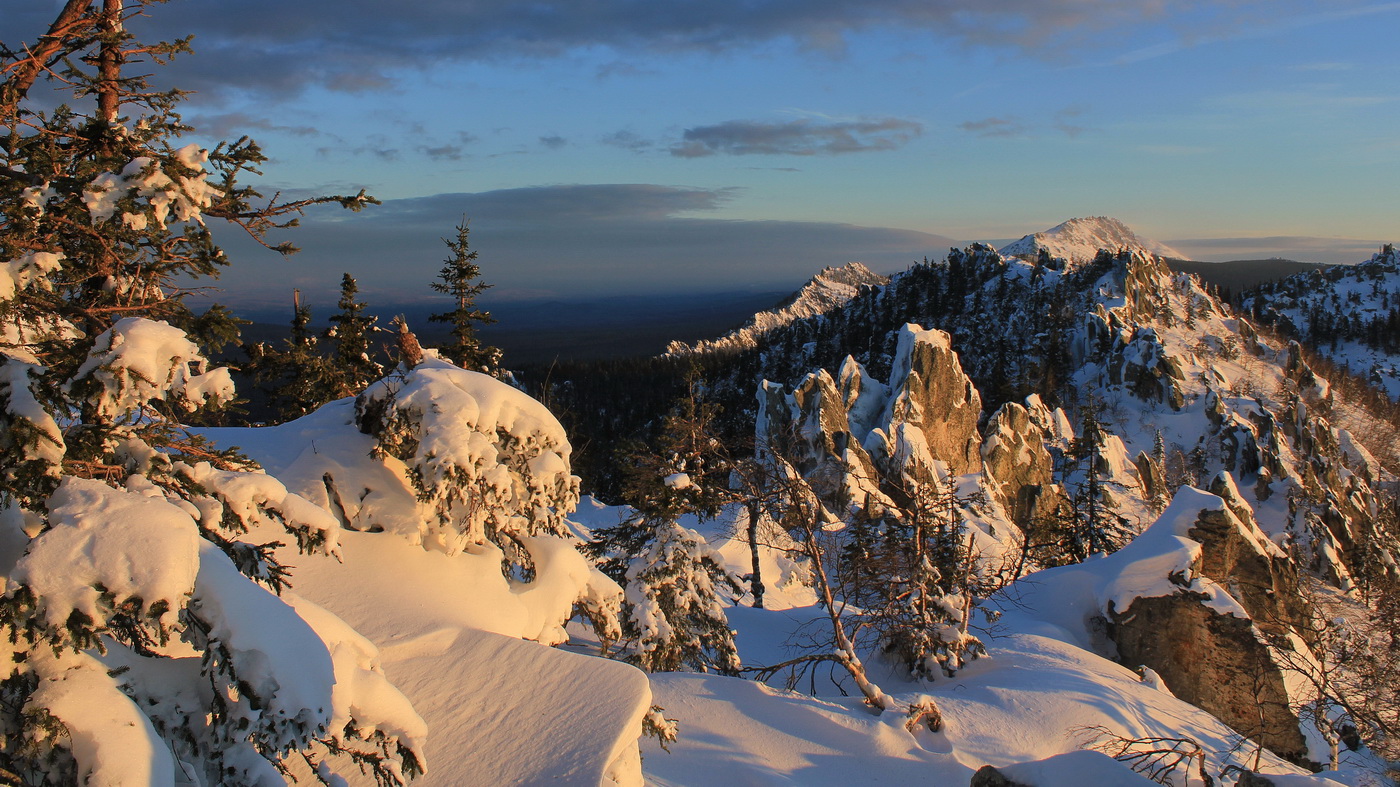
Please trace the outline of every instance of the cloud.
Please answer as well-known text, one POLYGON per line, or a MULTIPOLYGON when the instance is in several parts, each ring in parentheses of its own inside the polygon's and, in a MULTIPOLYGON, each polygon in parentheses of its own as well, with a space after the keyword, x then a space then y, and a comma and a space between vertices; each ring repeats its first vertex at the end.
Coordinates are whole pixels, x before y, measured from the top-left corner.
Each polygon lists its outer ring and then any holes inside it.
MULTIPOLYGON (((1349 13, 1381 13, 1394 4, 1368 5, 1357 0, 1130 0, 865 0, 856 3, 827 0, 712 0, 702 3, 671 3, 652 0, 500 0, 493 2, 424 0, 387 6, 378 0, 242 0, 235 2, 203 1, 158 6, 129 25, 139 36, 169 39, 195 33, 198 56, 178 58, 174 65, 180 85, 203 91, 227 90, 229 74, 237 74, 240 90, 295 94, 312 84, 347 92, 385 89, 395 83, 394 70, 428 70, 444 63, 550 57, 587 49, 610 48, 624 55, 703 50, 717 53, 777 40, 793 40, 816 52, 840 52, 846 35, 872 29, 927 31, 946 39, 981 45, 1016 46, 1041 56, 1060 57, 1106 35, 1143 28, 1190 30, 1179 36, 1186 46, 1207 37, 1292 19, 1303 25, 1349 13)), ((0 21, 0 39, 11 45, 35 39, 52 20, 53 2, 10 3, 0 21)), ((599 75, 626 75, 627 67, 605 65, 599 75)))
POLYGON ((1027 131, 1027 127, 1018 119, 1013 117, 989 117, 978 120, 968 121, 959 124, 959 128, 982 137, 1004 137, 1021 136, 1027 131))
MULTIPOLYGON (((958 126, 961 130, 985 138, 1023 137, 1031 134, 1037 129, 1019 117, 1013 116, 988 117, 976 120, 965 121, 958 126)), ((1084 114, 1085 109, 1081 107, 1069 107, 1055 112, 1049 127, 1071 138, 1075 138, 1089 129, 1071 121, 1084 114)))
POLYGON ((897 149, 922 133, 924 127, 918 122, 896 118, 886 118, 828 121, 804 118, 785 122, 744 121, 738 120, 686 129, 680 142, 670 148, 671 155, 684 158, 695 158, 719 154, 736 155, 828 155, 897 149))
POLYGON ((301 137, 324 136, 338 140, 337 136, 311 126, 289 125, 276 123, 266 118, 259 117, 243 112, 201 112, 191 114, 186 119, 197 128, 200 134, 216 138, 232 137, 236 138, 251 130, 268 131, 288 134, 301 137))
POLYGON ((569 143, 564 137, 557 135, 539 136, 539 143, 543 146, 550 149, 558 149, 565 146, 569 143))
POLYGON ((605 136, 600 140, 603 144, 638 153, 644 152, 653 148, 655 143, 629 130, 621 130, 605 136))
POLYGON ((221 280, 226 292, 221 300, 237 305, 282 304, 295 286, 329 309, 342 271, 356 276, 369 302, 403 302, 425 297, 447 251, 441 241, 464 216, 470 221, 472 247, 479 251, 484 279, 500 292, 535 292, 560 297, 688 291, 698 293, 757 288, 794 288, 824 266, 860 260, 879 270, 897 270, 924 256, 941 256, 954 241, 918 231, 823 222, 745 221, 705 216, 737 198, 738 191, 643 184, 552 185, 394 200, 357 214, 331 210, 310 211, 299 229, 282 235, 304 250, 289 261, 256 246, 231 229, 212 224, 235 263, 221 280))

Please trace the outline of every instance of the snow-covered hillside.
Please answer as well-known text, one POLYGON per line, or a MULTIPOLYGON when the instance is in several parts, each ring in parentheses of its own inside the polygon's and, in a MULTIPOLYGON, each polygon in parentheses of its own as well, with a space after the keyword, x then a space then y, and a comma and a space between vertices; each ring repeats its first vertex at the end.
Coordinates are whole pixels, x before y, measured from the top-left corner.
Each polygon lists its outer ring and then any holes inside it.
POLYGON ((1185 260, 1185 255, 1158 242, 1142 238, 1120 221, 1110 217, 1073 218, 1048 230, 1028 235, 998 250, 1002 255, 1033 259, 1043 250, 1052 257, 1079 263, 1091 262, 1100 250, 1115 252, 1125 250, 1185 260))
POLYGON ((757 313, 743 326, 715 339, 701 341, 693 345, 673 341, 666 347, 666 355, 681 355, 746 349, 755 346, 764 334, 800 319, 819 315, 846 303, 857 294, 862 286, 877 286, 888 282, 888 277, 873 272, 860 262, 852 262, 840 267, 827 267, 817 274, 787 300, 773 309, 757 313))
POLYGON ((1400 400, 1400 256, 1393 247, 1386 247, 1366 261, 1353 266, 1334 266, 1322 271, 1300 274, 1263 285, 1245 296, 1242 307, 1257 321, 1275 327, 1282 333, 1310 344, 1337 363, 1367 378, 1394 399, 1400 400))

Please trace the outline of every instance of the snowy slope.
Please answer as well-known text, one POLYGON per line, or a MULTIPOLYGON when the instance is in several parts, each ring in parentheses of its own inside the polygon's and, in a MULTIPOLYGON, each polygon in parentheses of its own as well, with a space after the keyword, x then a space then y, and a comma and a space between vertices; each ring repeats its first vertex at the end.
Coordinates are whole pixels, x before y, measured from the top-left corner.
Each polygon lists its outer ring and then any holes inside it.
POLYGON ((1181 253, 1163 244, 1140 237, 1119 220, 1109 217, 1088 217, 1071 219, 1048 230, 1028 235, 1000 249, 1001 255, 1034 259, 1043 248, 1053 257, 1077 263, 1091 262, 1101 248, 1115 253, 1123 248, 1159 256, 1184 259, 1181 253))
POLYGON ((1263 285, 1245 297, 1243 307, 1261 322, 1278 327, 1281 332, 1311 344, 1337 364, 1344 366, 1382 388, 1393 400, 1400 399, 1400 255, 1384 249, 1369 260, 1356 265, 1335 266, 1319 271, 1300 274, 1263 285))
POLYGON ((861 263, 852 262, 842 266, 824 268, 784 303, 773 309, 757 313, 743 326, 714 340, 703 340, 692 346, 678 341, 671 342, 666 349, 667 355, 682 355, 727 350, 743 349, 754 346, 763 335, 777 328, 788 325, 797 320, 821 314, 846 303, 857 294, 861 286, 878 286, 887 283, 888 277, 874 273, 861 263))
MULTIPOLYGON (((643 744, 644 770, 657 787, 729 787, 733 785, 844 785, 965 784, 981 765, 1004 767, 1077 752, 1090 735, 1084 728, 1100 725, 1126 736, 1187 736, 1214 752, 1228 751, 1236 741, 1233 731, 1209 715, 1146 683, 1128 669, 1051 636, 1019 632, 992 641, 989 657, 978 660, 956 678, 929 685, 902 683, 887 675, 880 685, 903 700, 925 693, 935 699, 948 722, 944 733, 908 732, 903 714, 889 712, 875 717, 856 696, 846 696, 820 673, 815 697, 738 679, 680 673, 651 676, 657 702, 680 723, 680 740, 665 752, 649 740, 643 744)), ((745 647, 746 634, 762 632, 769 644, 793 633, 807 615, 756 610, 733 610, 745 663, 779 661, 783 653, 745 647)), ((1115 763, 1080 762, 1048 772, 1039 787, 1080 787, 1086 783, 1124 785, 1149 783, 1115 763), (1102 781, 1085 782, 1093 774, 1102 781)), ((1302 776, 1300 769, 1268 757, 1262 772, 1302 776)), ((1303 784, 1327 785, 1333 782, 1309 778, 1303 784)))

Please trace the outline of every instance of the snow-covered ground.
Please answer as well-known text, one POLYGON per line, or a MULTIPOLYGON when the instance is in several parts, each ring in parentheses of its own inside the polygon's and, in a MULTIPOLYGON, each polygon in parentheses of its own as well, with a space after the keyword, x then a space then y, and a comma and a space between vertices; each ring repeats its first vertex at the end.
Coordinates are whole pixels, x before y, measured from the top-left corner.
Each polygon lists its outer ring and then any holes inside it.
MULTIPOLYGON (((661 787, 765 785, 966 784, 978 767, 990 764, 1045 785, 1147 783, 1104 755, 1080 751, 1100 726, 1125 737, 1189 737, 1219 756, 1237 747, 1240 738, 1212 716, 1169 695, 1155 683, 1093 652, 1095 641, 1082 624, 1096 584, 1104 583, 1118 561, 1108 559, 1031 576, 1000 600, 1005 613, 984 635, 990 655, 974 662, 955 677, 922 684, 902 679, 875 661, 872 671, 885 690, 906 702, 925 694, 935 699, 947 722, 943 732, 908 731, 902 712, 871 713, 840 674, 825 667, 793 692, 740 678, 684 673, 645 675, 625 664, 520 640, 524 607, 502 580, 497 556, 427 551, 391 533, 342 532, 341 559, 292 555, 295 592, 341 617, 379 648, 378 663, 428 723, 428 772, 423 785, 598 784, 607 776, 635 779, 635 748, 643 711, 654 701, 679 723, 680 738, 665 751, 651 738, 641 744, 646 782, 661 787)), ((777 583, 768 596, 772 610, 734 606, 728 611, 745 665, 771 665, 803 652, 794 645, 827 623, 806 585, 777 583)), ((324 446, 313 435, 314 418, 334 420, 342 402, 314 417, 279 428, 210 434, 236 442, 271 468, 285 470, 302 452, 324 446)), ((733 522, 696 523, 739 570, 748 552, 733 522)), ((581 529, 615 524, 621 512, 585 498, 576 518, 581 529)), ((795 570, 788 558, 767 552, 764 565, 769 571, 795 570)), ((1266 773, 1301 775, 1301 770, 1266 756, 1266 773)), ((1298 784, 1328 784, 1310 777, 1298 784)))

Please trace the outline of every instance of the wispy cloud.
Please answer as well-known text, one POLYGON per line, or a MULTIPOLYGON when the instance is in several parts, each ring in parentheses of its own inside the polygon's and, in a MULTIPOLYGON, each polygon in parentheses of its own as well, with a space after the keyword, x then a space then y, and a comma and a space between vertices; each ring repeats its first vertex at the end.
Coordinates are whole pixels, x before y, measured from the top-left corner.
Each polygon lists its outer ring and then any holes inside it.
POLYGON ((1021 136, 1029 130, 1017 117, 988 117, 977 120, 967 121, 960 124, 958 128, 981 137, 1010 137, 1021 136))
POLYGON ((1332 264, 1350 264, 1364 261, 1381 246, 1382 240, 1308 236, 1264 236, 1260 237, 1236 237, 1181 239, 1166 241, 1169 245, 1194 259, 1212 261, 1281 258, 1309 262, 1320 262, 1332 264))
POLYGON ((655 143, 630 130, 620 130, 603 137, 600 141, 606 145, 638 153, 644 152, 653 148, 655 143))
MULTIPOLYGON (((958 128, 965 132, 984 138, 1005 138, 1029 136, 1036 132, 1037 128, 1017 115, 988 117, 959 123, 958 128)), ((1057 111, 1047 127, 1073 139, 1090 130, 1076 121, 1087 112, 1084 107, 1073 106, 1057 111)))
MULTIPOLYGON (((1126 60, 1153 57, 1200 43, 1400 9, 1400 3, 1360 3, 1356 0, 1007 0, 869 0, 845 2, 715 0, 683 4, 629 0, 502 0, 480 3, 438 0, 399 3, 389 15, 379 0, 242 0, 236 3, 175 3, 131 24, 144 36, 171 38, 196 33, 200 57, 180 59, 173 65, 183 85, 210 92, 227 88, 227 75, 237 69, 239 89, 295 94, 313 85, 348 92, 390 89, 402 70, 416 72, 446 63, 556 57, 571 52, 605 47, 625 54, 694 51, 726 52, 777 40, 797 41, 813 53, 840 53, 847 35, 873 29, 928 32, 945 40, 1020 49, 1033 55, 1059 59, 1090 48, 1077 46, 1116 33, 1131 34, 1147 27, 1192 32, 1125 56, 1126 60)), ((0 39, 11 44, 35 38, 51 22, 52 2, 13 3, 0 18, 0 39)), ((629 56, 599 68, 599 78, 634 76, 640 69, 629 56)))
POLYGON ((737 120, 686 129, 680 142, 670 148, 671 155, 683 158, 695 158, 716 155, 788 155, 807 156, 895 150, 923 133, 923 125, 915 121, 897 118, 881 118, 827 121, 804 118, 785 122, 737 120))

